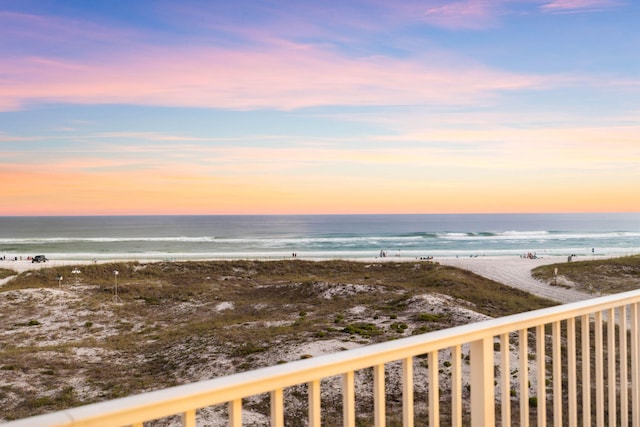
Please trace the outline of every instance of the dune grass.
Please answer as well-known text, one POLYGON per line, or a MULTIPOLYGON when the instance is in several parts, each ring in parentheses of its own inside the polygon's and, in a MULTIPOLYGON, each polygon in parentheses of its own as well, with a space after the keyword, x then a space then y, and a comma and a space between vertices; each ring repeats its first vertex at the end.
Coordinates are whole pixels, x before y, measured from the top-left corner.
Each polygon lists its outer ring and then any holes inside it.
POLYGON ((18 273, 12 270, 3 268, 0 268, 0 279, 3 279, 12 276, 17 275, 18 273))
POLYGON ((640 255, 626 257, 561 263, 542 266, 538 267, 531 272, 534 277, 552 284, 557 283, 567 283, 579 290, 590 293, 610 294, 628 291, 640 288, 640 255), (557 268, 558 278, 553 274, 557 268))

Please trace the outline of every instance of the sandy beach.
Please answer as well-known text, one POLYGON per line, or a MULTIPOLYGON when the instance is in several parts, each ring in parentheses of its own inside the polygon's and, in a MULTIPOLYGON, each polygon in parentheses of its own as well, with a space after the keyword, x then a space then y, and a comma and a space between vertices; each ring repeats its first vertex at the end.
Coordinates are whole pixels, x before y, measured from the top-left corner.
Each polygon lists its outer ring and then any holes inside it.
MULTIPOLYGON (((503 284, 549 299, 563 303, 567 303, 591 298, 592 296, 575 290, 562 287, 552 286, 535 279, 531 275, 531 270, 541 265, 567 262, 566 258, 553 256, 533 259, 517 257, 498 256, 494 257, 484 256, 480 257, 440 257, 433 260, 435 262, 471 271, 477 274, 503 284)), ((50 260, 44 263, 33 263, 28 260, 11 260, 0 262, 0 268, 10 269, 20 273, 25 271, 43 268, 52 268, 70 265, 82 265, 94 263, 94 261, 84 260, 50 260)), ((403 257, 390 257, 386 258, 365 258, 353 259, 353 261, 366 262, 424 262, 413 258, 403 257)), ((105 263, 132 260, 98 260, 97 263, 105 263)), ((0 285, 7 282, 10 278, 0 280, 0 285)), ((143 260, 139 262, 154 262, 151 260, 143 260)))

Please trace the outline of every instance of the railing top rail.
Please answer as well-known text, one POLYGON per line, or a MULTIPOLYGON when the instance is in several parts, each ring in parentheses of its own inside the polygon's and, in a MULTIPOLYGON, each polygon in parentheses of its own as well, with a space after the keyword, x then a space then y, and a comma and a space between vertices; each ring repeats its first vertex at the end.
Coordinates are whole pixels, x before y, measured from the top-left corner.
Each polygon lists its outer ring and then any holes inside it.
POLYGON ((259 369, 251 371, 94 404, 7 423, 6 427, 23 427, 35 425, 60 426, 78 426, 123 425, 180 413, 189 410, 227 402, 241 398, 362 369, 483 339, 608 309, 640 302, 640 290, 636 290, 508 316, 371 345, 346 351, 259 369))

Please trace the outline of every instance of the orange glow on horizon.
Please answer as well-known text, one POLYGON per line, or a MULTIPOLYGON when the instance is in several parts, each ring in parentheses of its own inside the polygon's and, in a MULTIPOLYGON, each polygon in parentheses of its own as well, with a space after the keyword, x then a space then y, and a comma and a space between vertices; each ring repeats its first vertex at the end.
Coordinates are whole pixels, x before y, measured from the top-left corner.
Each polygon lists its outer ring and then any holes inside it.
POLYGON ((281 183, 278 179, 248 180, 244 178, 206 178, 195 176, 149 176, 142 172, 134 172, 125 174, 107 173, 92 175, 42 173, 19 171, 3 171, 0 175, 0 182, 12 181, 12 185, 3 187, 3 206, 0 210, 0 215, 98 215, 163 214, 271 214, 410 213, 533 213, 556 212, 640 212, 640 200, 629 196, 635 189, 631 186, 583 185, 566 183, 549 192, 548 187, 505 183, 499 186, 485 187, 480 184, 469 183, 462 189, 436 183, 380 181, 342 182, 338 179, 313 180, 308 178, 295 182, 281 183))

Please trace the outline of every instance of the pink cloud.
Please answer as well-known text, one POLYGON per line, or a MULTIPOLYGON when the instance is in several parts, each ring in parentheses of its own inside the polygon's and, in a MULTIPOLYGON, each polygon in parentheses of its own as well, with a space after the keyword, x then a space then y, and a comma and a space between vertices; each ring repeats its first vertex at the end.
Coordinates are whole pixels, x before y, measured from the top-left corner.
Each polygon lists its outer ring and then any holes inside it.
POLYGON ((545 4, 540 7, 543 11, 550 12, 567 12, 590 11, 596 11, 620 5, 617 0, 555 0, 545 4))
POLYGON ((350 58, 309 46, 278 45, 268 50, 238 51, 204 47, 184 49, 150 48, 79 61, 26 57, 0 63, 0 106, 9 107, 41 102, 92 103, 120 103, 144 105, 191 106, 242 109, 265 108, 289 109, 322 105, 383 105, 444 103, 449 104, 467 104, 502 90, 515 90, 536 87, 545 83, 540 77, 505 72, 458 60, 439 57, 425 57, 412 60, 383 57, 350 58))
MULTIPOLYGON (((452 2, 442 2, 437 6, 428 7, 424 12, 423 20, 432 25, 445 28, 474 30, 490 28, 496 26, 500 17, 512 13, 509 6, 519 3, 515 0, 463 0, 452 2)), ((537 3, 545 3, 538 7, 544 12, 559 13, 590 12, 602 10, 621 5, 619 0, 524 0, 524 2, 537 3)))
POLYGON ((482 29, 494 26, 498 12, 497 8, 501 2, 497 1, 471 0, 466 1, 448 2, 440 6, 427 8, 424 12, 423 20, 430 24, 441 27, 456 29, 482 29))

